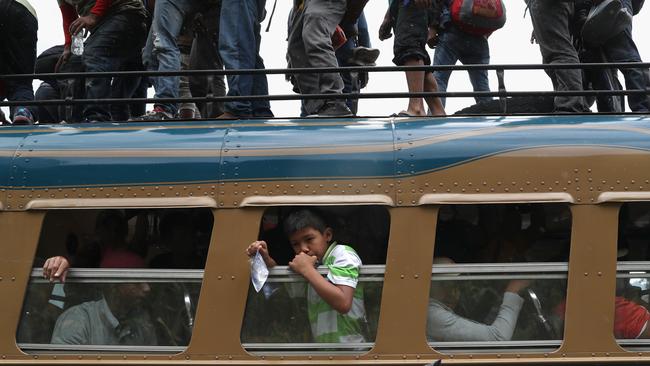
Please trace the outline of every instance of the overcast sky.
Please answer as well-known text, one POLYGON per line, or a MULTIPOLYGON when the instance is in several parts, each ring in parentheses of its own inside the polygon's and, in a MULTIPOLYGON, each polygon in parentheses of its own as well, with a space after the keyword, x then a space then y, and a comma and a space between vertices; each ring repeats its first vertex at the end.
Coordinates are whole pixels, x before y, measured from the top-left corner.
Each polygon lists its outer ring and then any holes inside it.
MULTIPOLYGON (((538 46, 530 44, 530 38, 532 27, 529 14, 524 18, 525 5, 523 0, 506 0, 508 20, 504 28, 496 32, 490 37, 491 55, 491 64, 504 64, 541 63, 541 58, 538 46)), ((286 68, 286 21, 293 0, 278 0, 270 31, 262 34, 262 48, 261 53, 267 68, 286 68)), ((63 43, 60 11, 55 0, 30 0, 38 12, 39 22, 39 36, 38 51, 40 52, 54 45, 63 43)), ((393 38, 380 42, 377 37, 377 31, 387 7, 387 0, 371 0, 365 9, 374 46, 381 50, 381 55, 376 64, 383 66, 392 66, 392 55, 393 38)), ((509 90, 552 90, 550 81, 542 71, 508 71, 506 75, 506 85, 509 90)), ((395 73, 379 73, 372 75, 366 92, 407 92, 404 73, 395 73)), ((387 115, 405 109, 407 100, 361 100, 359 115, 387 115)), ((634 35, 643 60, 647 61, 650 56, 650 42, 640 36, 648 33, 650 26, 650 9, 644 9, 634 19, 634 35)), ((449 85, 449 91, 472 91, 466 72, 456 71, 452 75, 449 85)), ((270 75, 269 80, 270 94, 291 94, 291 88, 282 75, 270 75)), ((277 116, 296 116, 299 111, 298 102, 272 102, 272 108, 277 116)), ((448 99, 446 112, 451 113, 473 103, 473 99, 448 99)), ((492 90, 496 89, 496 78, 492 73, 490 77, 492 90)), ((274 0, 267 0, 267 9, 270 15, 274 0)), ((262 29, 267 27, 268 15, 262 29)), ((434 50, 429 50, 432 59, 434 50)))

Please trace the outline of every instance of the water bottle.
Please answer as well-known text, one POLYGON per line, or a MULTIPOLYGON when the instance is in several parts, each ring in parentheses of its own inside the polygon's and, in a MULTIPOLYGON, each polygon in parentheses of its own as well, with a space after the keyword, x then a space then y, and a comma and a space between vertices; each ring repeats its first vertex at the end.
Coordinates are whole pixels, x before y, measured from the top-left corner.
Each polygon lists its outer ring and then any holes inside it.
POLYGON ((84 50, 84 38, 83 31, 81 31, 72 36, 72 43, 71 50, 73 54, 77 56, 81 56, 83 54, 84 50))

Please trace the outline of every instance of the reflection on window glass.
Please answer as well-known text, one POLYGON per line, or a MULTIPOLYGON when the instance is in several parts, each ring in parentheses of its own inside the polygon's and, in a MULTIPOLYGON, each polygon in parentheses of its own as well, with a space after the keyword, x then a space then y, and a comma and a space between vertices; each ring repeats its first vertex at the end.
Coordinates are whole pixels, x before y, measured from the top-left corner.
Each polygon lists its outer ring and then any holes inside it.
POLYGON ((122 345, 183 347, 189 345, 214 216, 209 209, 149 209, 145 210, 74 210, 49 212, 45 217, 31 279, 28 287, 17 335, 18 345, 26 351, 42 349, 76 350, 73 348, 58 348, 53 345, 118 346, 122 345))
POLYGON ((620 210, 619 218, 618 261, 650 261, 650 203, 646 202, 639 202, 637 203, 629 203, 623 204, 620 210))
MULTIPOLYGON (((530 346, 537 346, 530 341, 550 341, 562 339, 571 226, 571 214, 567 205, 555 204, 513 204, 509 205, 470 205, 442 206, 439 211, 428 312, 427 337, 435 348, 445 348, 445 342, 456 342, 455 347, 463 348, 463 343, 482 342, 488 347, 499 347, 494 342, 523 342, 530 346)), ((558 342, 545 342, 546 346, 559 346, 558 342)))
POLYGON ((106 283, 92 282, 57 284, 52 284, 35 279, 29 288, 17 337, 19 343, 41 344, 96 345, 180 346, 185 346, 189 343, 201 284, 199 280, 192 282, 126 282, 106 283))
MULTIPOLYGON (((648 308, 650 304, 650 268, 647 263, 650 259, 650 203, 646 202, 624 203, 619 212, 619 230, 617 258, 618 262, 617 282, 614 313, 614 335, 625 347, 633 347, 635 343, 629 340, 650 338, 650 331, 649 327, 650 315, 648 308)), ((647 341, 638 341, 647 346, 647 341)))
POLYGON ((280 348, 286 349, 286 343, 298 350, 346 350, 358 352, 370 349, 369 342, 374 342, 380 302, 384 267, 390 222, 386 208, 371 206, 317 208, 313 207, 273 208, 266 211, 261 223, 260 240, 251 244, 248 248, 249 257, 259 253, 271 270, 271 277, 258 294, 250 287, 241 339, 246 349, 252 352, 265 352, 280 348), (324 296, 329 292, 338 296, 324 296))

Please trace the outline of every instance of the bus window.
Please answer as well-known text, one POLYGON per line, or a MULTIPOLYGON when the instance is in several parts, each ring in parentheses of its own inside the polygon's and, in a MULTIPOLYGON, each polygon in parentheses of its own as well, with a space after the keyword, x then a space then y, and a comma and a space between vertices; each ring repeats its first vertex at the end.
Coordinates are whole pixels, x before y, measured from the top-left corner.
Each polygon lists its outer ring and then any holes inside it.
POLYGON ((614 315, 614 335, 621 345, 630 350, 642 349, 646 350, 650 343, 647 339, 650 338, 650 314, 648 310, 650 302, 650 273, 649 269, 650 257, 650 203, 646 202, 623 203, 619 215, 619 231, 617 254, 617 280, 614 315))
POLYGON ((26 352, 48 352, 71 353, 83 351, 102 351, 176 353, 183 351, 190 342, 213 223, 213 215, 209 209, 170 209, 116 210, 56 210, 46 214, 16 336, 19 347, 26 352), (43 279, 43 266, 48 260, 69 263, 71 269, 57 279, 43 279))
POLYGON ((280 350, 309 354, 346 352, 363 353, 369 350, 375 341, 383 282, 390 224, 390 217, 387 209, 379 206, 312 207, 282 207, 266 209, 260 225, 259 239, 267 244, 269 256, 278 264, 270 270, 269 278, 259 292, 250 286, 241 335, 241 341, 245 349, 254 354, 267 354, 280 350), (289 262, 299 261, 294 251, 310 239, 315 243, 322 239, 326 242, 321 249, 316 248, 321 244, 307 247, 308 254, 318 258, 318 272, 327 278, 329 284, 347 287, 352 300, 349 312, 343 315, 318 296, 312 286, 300 275, 290 269, 289 262), (316 229, 323 237, 312 238, 310 229, 316 229), (306 227, 308 235, 303 238, 302 233, 306 227))
POLYGON ((552 350, 560 346, 563 332, 564 305, 566 292, 571 226, 571 213, 567 204, 504 204, 499 205, 447 205, 439 208, 427 320, 427 338, 433 348, 443 352, 478 352, 482 349, 518 352, 524 348, 552 350))

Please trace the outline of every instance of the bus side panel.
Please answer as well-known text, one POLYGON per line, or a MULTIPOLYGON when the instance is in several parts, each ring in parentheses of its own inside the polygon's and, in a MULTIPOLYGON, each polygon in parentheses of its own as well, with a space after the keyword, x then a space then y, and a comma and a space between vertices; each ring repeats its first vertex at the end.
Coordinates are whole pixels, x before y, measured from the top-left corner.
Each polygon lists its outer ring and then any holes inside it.
POLYGON ((10 357, 19 357, 24 354, 16 347, 16 334, 18 322, 21 318, 21 311, 25 293, 29 280, 44 215, 44 212, 0 212, 0 299, 0 325, 0 354, 10 357))

